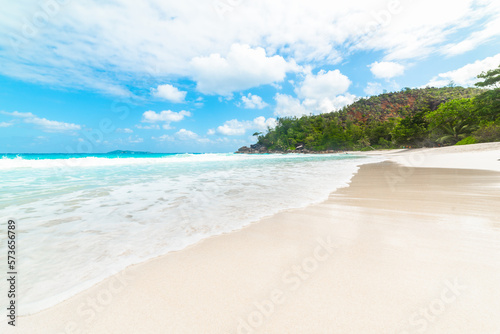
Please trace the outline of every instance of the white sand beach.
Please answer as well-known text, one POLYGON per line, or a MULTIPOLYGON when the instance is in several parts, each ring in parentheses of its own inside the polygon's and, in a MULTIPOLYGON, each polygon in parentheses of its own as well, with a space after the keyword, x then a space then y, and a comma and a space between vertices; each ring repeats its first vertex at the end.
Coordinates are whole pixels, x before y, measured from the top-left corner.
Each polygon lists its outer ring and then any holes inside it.
MULTIPOLYGON (((500 143, 497 142, 460 146, 453 146, 437 148, 404 149, 398 150, 384 150, 363 152, 362 155, 369 155, 384 156, 395 162, 408 167, 426 167, 447 168, 468 169, 487 170, 500 171, 500 143)), ((352 154, 359 154, 359 152, 349 152, 352 154)))
POLYGON ((334 192, 326 202, 303 209, 286 211, 255 223, 239 231, 203 240, 195 245, 131 267, 58 305, 36 314, 19 318, 16 329, 8 328, 1 333, 304 333, 398 333, 500 333, 500 183, 500 143, 432 149, 401 150, 366 153, 386 156, 388 161, 377 164, 363 165, 347 187, 334 192))

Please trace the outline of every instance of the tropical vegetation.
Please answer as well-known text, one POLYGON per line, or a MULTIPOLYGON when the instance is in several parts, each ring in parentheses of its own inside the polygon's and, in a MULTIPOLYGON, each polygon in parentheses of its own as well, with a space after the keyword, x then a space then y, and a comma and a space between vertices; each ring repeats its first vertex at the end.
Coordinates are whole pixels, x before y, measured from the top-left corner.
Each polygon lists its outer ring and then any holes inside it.
POLYGON ((315 151, 334 150, 364 150, 409 147, 425 147, 460 144, 460 145, 484 142, 500 141, 500 67, 483 73, 477 77, 483 80, 476 84, 477 88, 456 87, 452 84, 442 88, 424 88, 416 89, 404 88, 403 90, 360 99, 339 111, 317 115, 279 118, 276 127, 268 130, 266 134, 258 133, 258 146, 275 151, 292 151, 302 148, 315 151))

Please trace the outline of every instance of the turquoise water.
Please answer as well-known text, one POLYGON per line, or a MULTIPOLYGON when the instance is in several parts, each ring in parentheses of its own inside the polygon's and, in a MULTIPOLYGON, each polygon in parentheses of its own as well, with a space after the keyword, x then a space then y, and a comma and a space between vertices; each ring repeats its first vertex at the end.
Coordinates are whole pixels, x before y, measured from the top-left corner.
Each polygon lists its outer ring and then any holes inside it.
MULTIPOLYGON (((44 154, 36 153, 0 153, 0 158, 5 159, 13 159, 18 158, 26 160, 44 160, 80 158, 86 158, 90 157, 101 158, 107 158, 111 159, 118 158, 160 158, 172 156, 179 155, 179 153, 160 153, 138 152, 125 152, 127 153, 118 152, 114 153, 110 152, 110 153, 79 154, 57 153, 42 153, 44 154)), ((195 156, 198 153, 194 153, 195 156)))
MULTIPOLYGON (((302 207, 325 200, 331 192, 346 185, 360 164, 378 161, 377 158, 358 157, 350 155, 298 155, 172 154, 95 154, 91 155, 41 154, 2 155, 0 162, 0 202, 1 230, 5 231, 8 217, 17 219, 20 257, 19 265, 21 314, 28 314, 47 308, 69 297, 130 265, 185 247, 207 237, 239 229, 252 222, 286 209, 302 207)), ((6 233, 1 233, 2 254, 6 254, 6 233)))

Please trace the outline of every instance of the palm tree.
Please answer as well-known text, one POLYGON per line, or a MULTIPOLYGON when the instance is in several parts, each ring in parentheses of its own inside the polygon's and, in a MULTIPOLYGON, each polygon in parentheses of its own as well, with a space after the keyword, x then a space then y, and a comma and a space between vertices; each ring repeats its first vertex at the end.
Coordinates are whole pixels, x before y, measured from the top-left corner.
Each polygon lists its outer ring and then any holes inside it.
POLYGON ((451 142, 456 143, 462 139, 467 137, 474 129, 475 131, 475 126, 467 124, 463 121, 458 121, 455 125, 447 124, 442 126, 441 128, 445 134, 436 140, 440 143, 451 142))

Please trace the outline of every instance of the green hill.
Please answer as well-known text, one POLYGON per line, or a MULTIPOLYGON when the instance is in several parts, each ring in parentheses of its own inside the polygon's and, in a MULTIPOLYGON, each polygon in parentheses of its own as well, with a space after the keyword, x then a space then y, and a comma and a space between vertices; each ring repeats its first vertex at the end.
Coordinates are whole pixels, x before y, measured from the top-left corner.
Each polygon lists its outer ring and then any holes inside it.
POLYGON ((500 140, 499 108, 492 108, 486 97, 494 93, 498 95, 498 90, 486 90, 477 88, 445 87, 443 88, 403 89, 402 91, 383 94, 361 99, 337 112, 316 115, 278 119, 278 125, 273 129, 268 129, 267 133, 259 136, 257 145, 252 146, 263 151, 293 151, 303 149, 315 151, 334 150, 358 150, 362 149, 430 146, 454 144, 468 137, 468 142, 500 140), (472 136, 481 129, 490 129, 484 133, 477 133, 476 137, 472 136))
MULTIPOLYGON (((436 110, 441 104, 453 99, 470 98, 478 95, 484 91, 477 88, 447 87, 441 88, 432 88, 414 89, 406 88, 399 92, 385 93, 380 95, 367 98, 363 98, 344 108, 338 112, 339 116, 344 120, 348 120, 361 122, 378 121, 385 121, 392 117, 403 117, 412 116, 417 113, 423 111, 436 110)), ((334 112, 329 115, 337 113, 334 112)))

